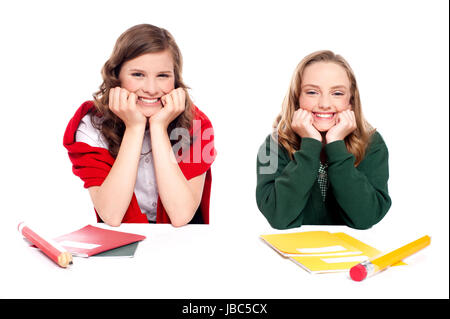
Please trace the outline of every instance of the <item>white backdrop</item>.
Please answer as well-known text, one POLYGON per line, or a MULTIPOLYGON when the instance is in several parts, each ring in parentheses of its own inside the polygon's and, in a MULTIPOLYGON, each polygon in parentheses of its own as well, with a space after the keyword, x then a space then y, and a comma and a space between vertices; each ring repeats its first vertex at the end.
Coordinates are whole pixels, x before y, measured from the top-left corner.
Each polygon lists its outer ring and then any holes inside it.
POLYGON ((259 230, 266 233, 270 228, 255 204, 256 154, 259 146, 270 131, 272 122, 278 112, 295 66, 306 55, 319 49, 330 49, 346 57, 356 74, 366 118, 383 135, 390 152, 390 191, 393 202, 391 210, 376 227, 385 229, 386 236, 401 237, 403 233, 430 234, 434 239, 434 245, 441 245, 448 269, 449 208, 448 203, 448 138, 449 132, 448 29, 448 1, 282 1, 80 1, 68 3, 59 1, 17 1, 0 4, 1 48, 0 53, 1 123, 0 127, 1 145, 0 165, 2 189, 0 205, 2 217, 0 236, 3 242, 9 240, 10 232, 20 220, 81 225, 96 222, 88 193, 74 175, 62 139, 67 123, 79 105, 93 96, 101 82, 100 70, 109 55, 118 36, 134 24, 149 23, 168 29, 174 36, 184 56, 184 80, 190 87, 193 100, 213 122, 218 155, 213 167, 213 185, 211 199, 211 223, 217 227, 228 227, 234 231, 259 230))

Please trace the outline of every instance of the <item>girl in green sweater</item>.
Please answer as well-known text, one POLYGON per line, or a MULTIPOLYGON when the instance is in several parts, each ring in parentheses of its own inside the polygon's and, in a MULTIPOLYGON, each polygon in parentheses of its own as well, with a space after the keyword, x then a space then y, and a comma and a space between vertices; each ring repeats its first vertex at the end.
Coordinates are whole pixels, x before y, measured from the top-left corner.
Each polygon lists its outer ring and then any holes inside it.
POLYGON ((348 63, 340 56, 330 51, 319 51, 306 56, 298 65, 292 78, 290 87, 282 105, 282 110, 275 122, 273 133, 267 137, 258 151, 256 199, 258 207, 272 226, 278 229, 298 227, 302 225, 347 225, 353 228, 362 229, 370 228, 384 217, 392 204, 388 192, 388 150, 380 134, 367 123, 362 113, 359 92, 354 74, 348 63))

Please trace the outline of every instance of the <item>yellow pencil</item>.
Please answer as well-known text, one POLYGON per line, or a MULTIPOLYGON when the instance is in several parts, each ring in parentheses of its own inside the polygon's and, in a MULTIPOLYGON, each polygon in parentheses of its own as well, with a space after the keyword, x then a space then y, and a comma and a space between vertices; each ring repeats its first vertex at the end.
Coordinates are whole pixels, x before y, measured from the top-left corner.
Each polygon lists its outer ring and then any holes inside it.
POLYGON ((350 277, 355 281, 362 281, 367 277, 375 274, 406 258, 411 255, 424 248, 430 244, 431 238, 427 235, 426 235, 402 247, 390 252, 374 258, 363 262, 356 265, 350 269, 350 277))

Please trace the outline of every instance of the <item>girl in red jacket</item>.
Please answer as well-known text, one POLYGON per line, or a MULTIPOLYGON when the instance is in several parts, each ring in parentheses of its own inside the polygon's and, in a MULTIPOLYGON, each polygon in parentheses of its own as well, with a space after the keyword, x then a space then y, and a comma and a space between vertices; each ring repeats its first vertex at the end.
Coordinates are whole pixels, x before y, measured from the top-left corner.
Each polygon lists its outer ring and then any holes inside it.
POLYGON ((190 223, 209 223, 209 201, 211 182, 211 165, 215 158, 214 137, 210 121, 191 101, 182 78, 182 55, 171 34, 164 29, 143 23, 128 29, 118 39, 111 56, 102 69, 103 82, 99 91, 94 94, 94 100, 83 103, 69 123, 64 136, 64 145, 68 150, 74 173, 84 181, 84 186, 88 189, 99 220, 116 227, 123 222, 146 222, 169 223, 177 227, 190 223))

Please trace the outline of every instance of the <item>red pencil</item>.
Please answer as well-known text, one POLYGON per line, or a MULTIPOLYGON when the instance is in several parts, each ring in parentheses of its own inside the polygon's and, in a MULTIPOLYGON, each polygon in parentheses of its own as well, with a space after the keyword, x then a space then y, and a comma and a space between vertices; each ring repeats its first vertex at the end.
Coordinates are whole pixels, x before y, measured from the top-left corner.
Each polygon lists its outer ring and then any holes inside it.
POLYGON ((71 253, 55 242, 50 240, 45 239, 32 230, 24 222, 20 222, 18 227, 19 232, 27 239, 39 248, 51 259, 60 266, 64 268, 73 263, 71 253))

